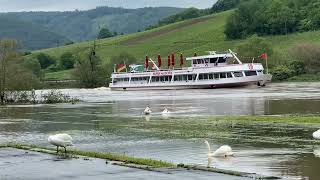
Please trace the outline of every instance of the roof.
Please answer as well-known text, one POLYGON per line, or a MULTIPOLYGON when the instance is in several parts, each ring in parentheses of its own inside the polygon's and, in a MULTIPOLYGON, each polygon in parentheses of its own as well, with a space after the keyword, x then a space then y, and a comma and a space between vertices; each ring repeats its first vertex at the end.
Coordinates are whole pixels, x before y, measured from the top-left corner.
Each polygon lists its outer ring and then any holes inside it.
POLYGON ((212 54, 203 56, 199 56, 191 57, 186 58, 186 60, 190 60, 203 59, 211 58, 226 57, 233 57, 233 55, 229 53, 224 53, 226 54, 212 54))

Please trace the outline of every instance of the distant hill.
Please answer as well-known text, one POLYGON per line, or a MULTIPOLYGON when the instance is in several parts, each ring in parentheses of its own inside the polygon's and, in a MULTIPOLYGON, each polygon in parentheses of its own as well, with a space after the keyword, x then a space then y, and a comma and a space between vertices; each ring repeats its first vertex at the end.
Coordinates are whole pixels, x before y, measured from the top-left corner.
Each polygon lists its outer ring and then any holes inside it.
POLYGON ((0 39, 3 38, 10 38, 17 39, 21 45, 22 47, 20 48, 25 49, 32 50, 36 49, 54 47, 58 45, 56 44, 64 44, 71 41, 69 39, 65 37, 49 31, 49 30, 45 28, 35 24, 24 22, 13 17, 1 16, 0 14, 0 39))
POLYGON ((96 7, 98 8, 86 11, 55 12, 21 12, 5 13, 6 16, 18 19, 24 22, 28 22, 46 28, 55 33, 66 37, 71 40, 76 42, 95 39, 96 38, 100 28, 106 27, 113 32, 117 32, 119 34, 124 33, 124 34, 136 32, 156 23, 161 19, 183 11, 181 8, 161 7, 151 8, 129 9, 106 7, 96 7))

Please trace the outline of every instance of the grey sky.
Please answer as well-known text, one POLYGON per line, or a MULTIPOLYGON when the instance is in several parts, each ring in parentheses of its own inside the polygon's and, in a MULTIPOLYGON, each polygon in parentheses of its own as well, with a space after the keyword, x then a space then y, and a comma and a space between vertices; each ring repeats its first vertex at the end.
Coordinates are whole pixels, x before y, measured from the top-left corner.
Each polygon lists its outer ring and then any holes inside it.
POLYGON ((80 9, 78 10, 83 10, 95 8, 97 6, 102 6, 121 7, 129 8, 152 7, 162 6, 181 7, 188 7, 207 8, 212 6, 217 0, 0 0, 0 12, 26 11, 62 11, 80 9))

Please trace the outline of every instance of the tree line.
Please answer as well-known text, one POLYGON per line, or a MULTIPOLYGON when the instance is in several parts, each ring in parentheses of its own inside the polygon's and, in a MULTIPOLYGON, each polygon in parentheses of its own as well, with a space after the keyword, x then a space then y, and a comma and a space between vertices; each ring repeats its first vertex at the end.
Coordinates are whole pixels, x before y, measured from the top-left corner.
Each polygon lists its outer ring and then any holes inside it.
POLYGON ((263 35, 282 35, 295 32, 301 32, 305 31, 316 30, 320 28, 320 2, 316 0, 251 0, 241 1, 238 7, 232 15, 228 18, 225 31, 226 37, 229 39, 236 39, 245 38, 249 36, 254 34, 263 35))

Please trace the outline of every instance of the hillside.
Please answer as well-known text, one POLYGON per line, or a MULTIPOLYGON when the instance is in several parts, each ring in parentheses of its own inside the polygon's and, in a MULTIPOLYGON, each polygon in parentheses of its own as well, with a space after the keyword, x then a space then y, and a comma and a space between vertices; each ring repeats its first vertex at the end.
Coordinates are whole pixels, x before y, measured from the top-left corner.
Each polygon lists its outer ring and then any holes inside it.
MULTIPOLYGON (((226 23, 226 19, 231 15, 232 11, 226 11, 221 13, 181 22, 154 29, 149 31, 122 36, 97 41, 97 54, 105 61, 109 61, 111 57, 125 51, 130 53, 141 60, 140 63, 144 62, 144 58, 146 54, 154 58, 159 52, 164 58, 169 53, 175 52, 179 53, 181 52, 188 56, 193 55, 193 53, 204 54, 205 51, 212 50, 223 51, 229 49, 235 49, 236 46, 248 40, 226 40, 224 33, 224 28, 226 23)), ((281 61, 281 58, 287 56, 288 49, 294 44, 302 42, 311 42, 320 44, 320 31, 312 31, 314 32, 294 33, 289 35, 273 36, 268 36, 264 37, 272 44, 276 57, 270 57, 270 63, 274 62, 281 61)), ((59 56, 65 52, 81 53, 86 49, 92 47, 93 42, 84 42, 77 44, 71 45, 64 47, 49 49, 41 51, 49 54, 53 56, 59 56)), ((59 74, 58 78, 64 78, 70 71, 65 71, 59 74)), ((47 77, 51 77, 50 73, 47 77)))
POLYGON ((0 16, 0 39, 3 38, 10 38, 17 39, 21 45, 22 47, 20 48, 25 49, 34 50, 34 49, 54 47, 57 46, 57 43, 62 44, 64 44, 70 41, 65 37, 51 32, 47 29, 31 23, 26 23, 17 19, 12 17, 8 17, 0 16))
MULTIPOLYGON (((177 13, 184 9, 179 8, 163 7, 151 8, 129 9, 106 7, 98 7, 95 9, 84 11, 56 12, 19 12, 5 13, 1 15, 17 18, 21 21, 32 23, 39 26, 44 27, 55 33, 66 37, 75 42, 90 40, 96 38, 100 28, 108 27, 112 32, 116 32, 119 34, 124 33, 124 34, 136 32, 142 30, 151 25, 156 24, 159 20, 177 13)), ((2 24, 1 20, 0 24, 2 24)))

